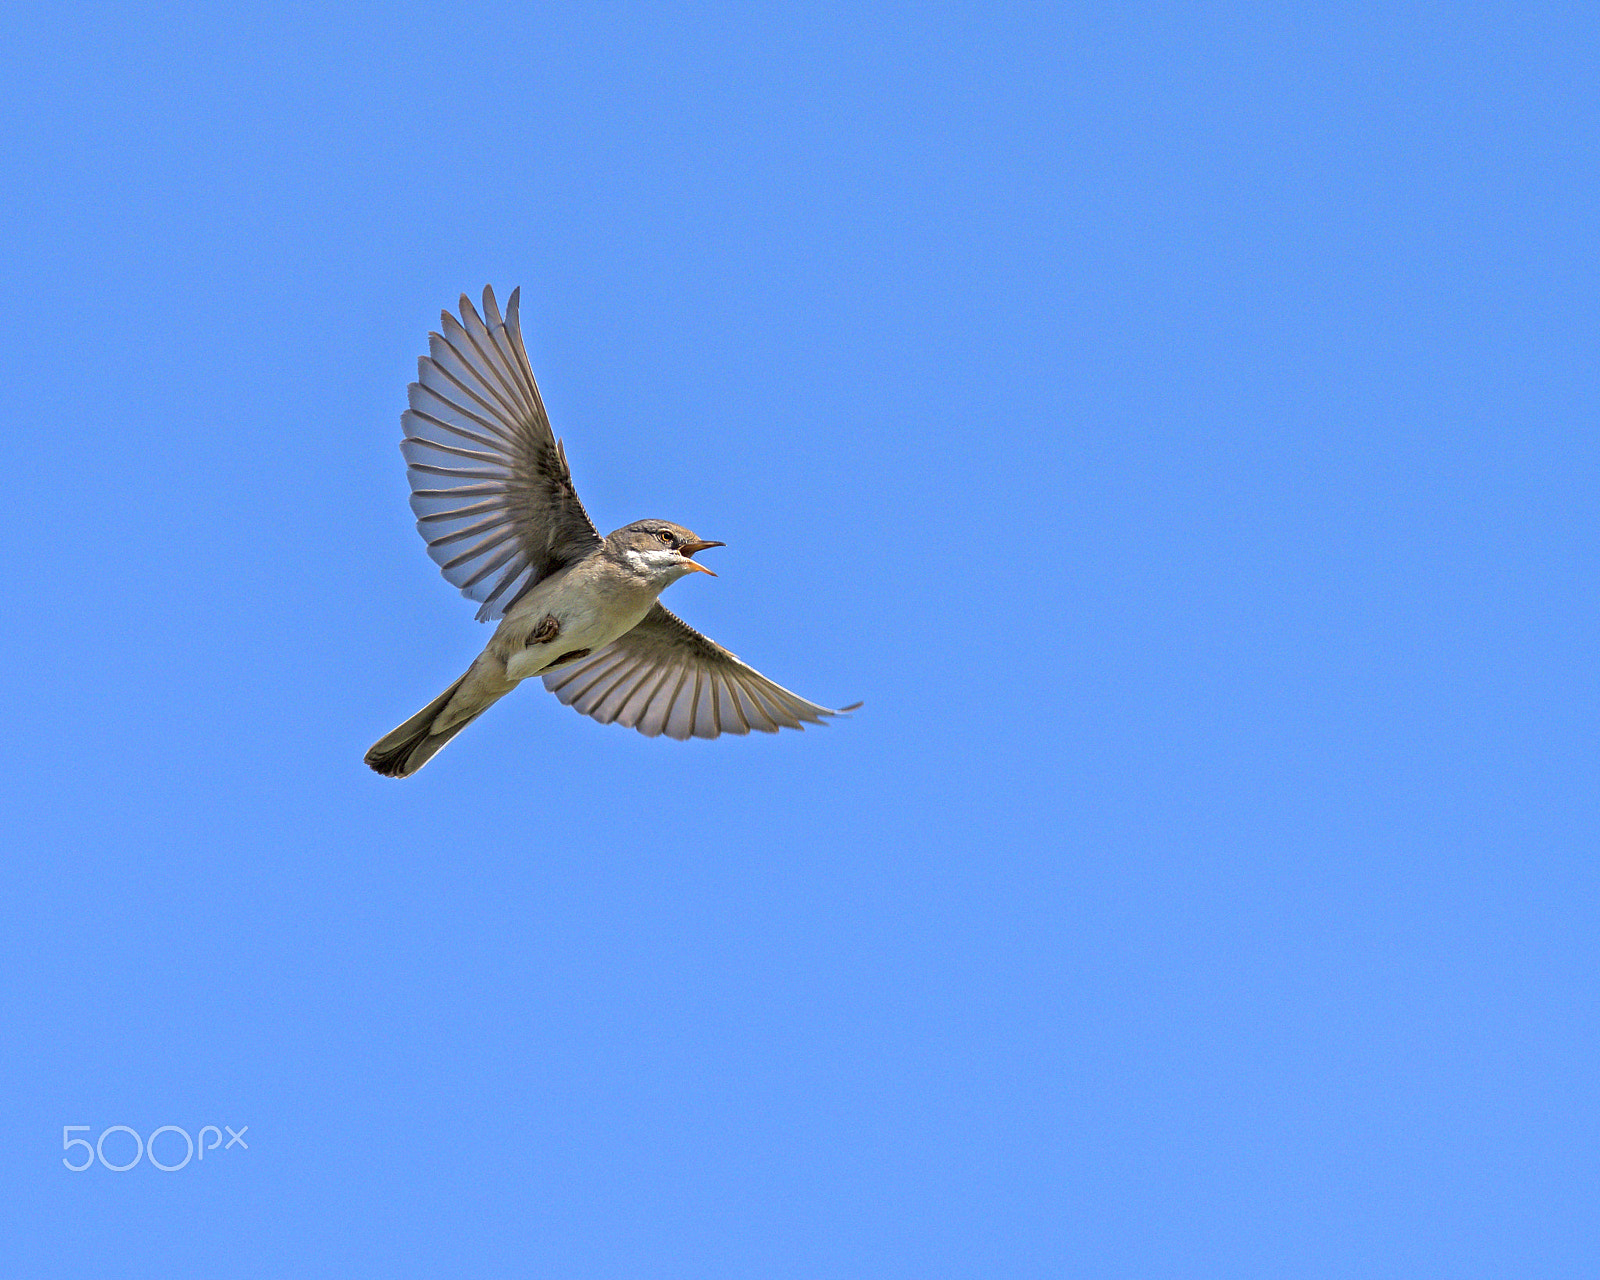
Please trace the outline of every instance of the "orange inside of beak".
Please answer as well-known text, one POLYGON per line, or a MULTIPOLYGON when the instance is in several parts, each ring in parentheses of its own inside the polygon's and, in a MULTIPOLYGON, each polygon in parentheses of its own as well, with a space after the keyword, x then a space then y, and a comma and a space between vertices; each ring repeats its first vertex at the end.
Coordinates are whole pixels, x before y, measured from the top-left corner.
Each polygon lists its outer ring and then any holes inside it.
POLYGON ((713 571, 694 561, 692 557, 698 552, 707 548, 726 545, 722 542, 699 540, 684 543, 679 552, 687 560, 690 569, 699 571, 712 576, 717 576, 713 571))

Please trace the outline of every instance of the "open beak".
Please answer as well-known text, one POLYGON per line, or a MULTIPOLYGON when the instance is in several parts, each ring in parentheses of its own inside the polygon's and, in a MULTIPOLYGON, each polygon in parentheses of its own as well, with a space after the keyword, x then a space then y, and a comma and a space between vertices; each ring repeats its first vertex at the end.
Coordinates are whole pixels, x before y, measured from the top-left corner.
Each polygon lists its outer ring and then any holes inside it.
POLYGON ((688 560, 690 569, 702 572, 712 576, 717 576, 713 571, 696 562, 692 558, 696 553, 707 548, 725 546, 723 542, 698 540, 684 543, 679 548, 680 553, 688 560))

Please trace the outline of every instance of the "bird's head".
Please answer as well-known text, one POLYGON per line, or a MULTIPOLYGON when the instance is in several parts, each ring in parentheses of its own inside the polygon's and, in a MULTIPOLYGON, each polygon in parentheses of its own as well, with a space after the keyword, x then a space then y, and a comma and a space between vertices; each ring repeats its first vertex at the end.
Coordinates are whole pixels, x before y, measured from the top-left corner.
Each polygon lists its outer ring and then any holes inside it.
POLYGON ((638 521, 612 533, 606 540, 624 559, 653 576, 665 577, 669 582, 696 571, 716 576, 712 571, 694 560, 694 555, 703 549, 726 545, 720 542, 704 540, 686 528, 663 520, 648 519, 638 521))

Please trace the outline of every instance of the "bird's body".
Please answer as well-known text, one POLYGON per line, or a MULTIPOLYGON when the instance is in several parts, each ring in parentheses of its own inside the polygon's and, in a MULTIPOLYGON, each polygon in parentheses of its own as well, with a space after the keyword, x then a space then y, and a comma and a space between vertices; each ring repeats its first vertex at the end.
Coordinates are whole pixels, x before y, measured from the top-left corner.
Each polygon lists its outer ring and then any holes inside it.
POLYGON ((623 572, 596 572, 597 565, 586 562, 566 568, 538 584, 500 623, 486 650, 501 658, 508 677, 518 681, 556 666, 561 658, 580 650, 591 652, 610 644, 638 624, 656 601, 665 585, 623 560, 623 572), (551 619, 556 633, 550 640, 534 640, 532 636, 551 619))
POLYGON ((502 322, 491 291, 484 290, 485 323, 463 295, 460 322, 445 312, 443 334, 434 334, 412 389, 404 444, 419 527, 446 577, 483 604, 479 619, 501 617, 490 643, 454 685, 368 750, 366 762, 388 776, 409 776, 464 727, 523 680, 536 675, 563 701, 603 722, 618 720, 648 734, 681 738, 793 727, 837 714, 775 685, 660 607, 658 598, 667 585, 692 572, 712 573, 692 558, 700 550, 717 545, 665 520, 639 520, 601 539, 576 496, 562 447, 552 434, 520 339, 515 291, 502 322))

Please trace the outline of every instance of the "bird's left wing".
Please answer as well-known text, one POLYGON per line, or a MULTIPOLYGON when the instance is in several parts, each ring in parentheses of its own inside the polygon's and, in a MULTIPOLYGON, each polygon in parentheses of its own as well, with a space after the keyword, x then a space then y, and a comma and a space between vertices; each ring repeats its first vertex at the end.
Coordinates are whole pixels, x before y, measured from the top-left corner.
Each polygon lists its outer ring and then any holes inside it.
POLYGON ((497 618, 533 585, 602 544, 576 493, 562 446, 554 437, 522 342, 518 317, 519 291, 513 291, 503 320, 491 290, 484 288, 484 319, 462 294, 459 319, 444 311, 441 332, 430 334, 430 354, 419 359, 419 380, 410 386, 409 409, 402 415, 403 441, 418 528, 446 579, 480 604, 479 621, 497 618))
POLYGON ((752 729, 775 733, 780 727, 803 728, 802 720, 813 724, 842 713, 808 701, 768 680, 729 652, 683 622, 657 602, 635 628, 605 648, 542 676, 545 686, 564 703, 602 723, 617 722, 650 736, 715 738, 722 733, 746 734, 752 729))

